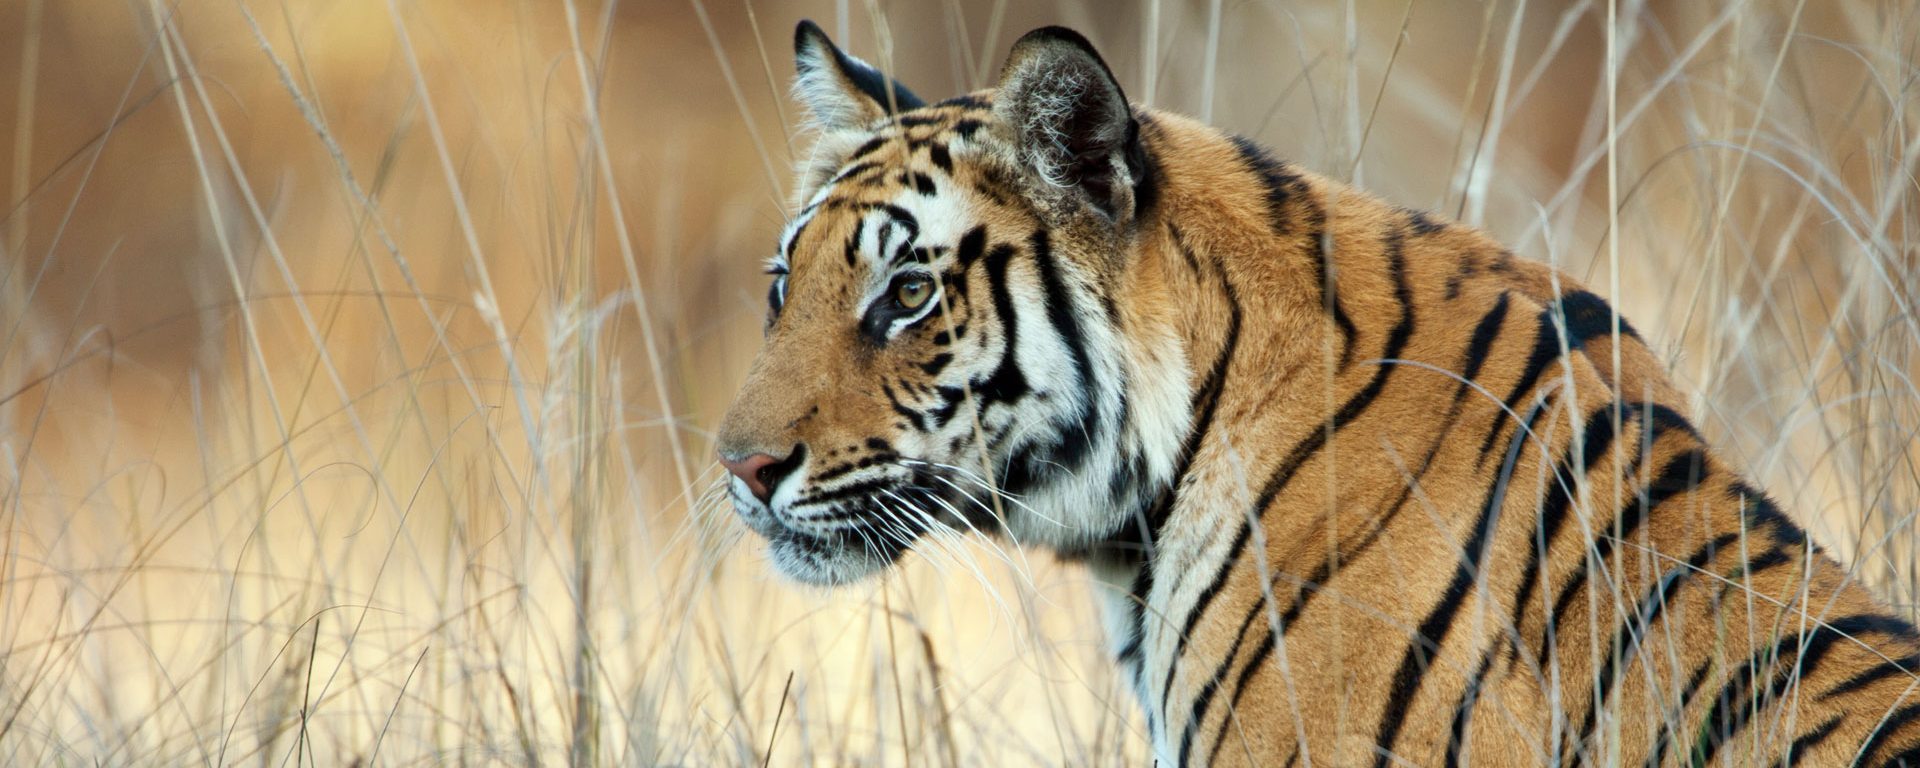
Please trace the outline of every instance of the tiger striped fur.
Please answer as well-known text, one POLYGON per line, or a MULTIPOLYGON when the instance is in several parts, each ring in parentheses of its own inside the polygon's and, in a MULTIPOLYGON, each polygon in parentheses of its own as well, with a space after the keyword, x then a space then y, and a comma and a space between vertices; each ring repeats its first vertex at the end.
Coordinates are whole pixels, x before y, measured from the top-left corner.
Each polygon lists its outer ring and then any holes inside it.
POLYGON ((885 569, 920 538, 974 529, 1083 560, 1104 586, 1114 655, 1140 701, 1159 765, 1515 765, 1920 764, 1920 639, 1704 443, 1650 348, 1597 294, 1461 225, 1394 205, 1275 159, 1259 146, 1175 115, 1131 106, 1091 45, 1067 29, 1040 29, 1015 44, 997 88, 927 105, 803 23, 797 33, 798 93, 820 134, 801 171, 802 201, 773 258, 766 342, 719 434, 736 509, 769 543, 776 567, 803 583, 843 584, 885 569))

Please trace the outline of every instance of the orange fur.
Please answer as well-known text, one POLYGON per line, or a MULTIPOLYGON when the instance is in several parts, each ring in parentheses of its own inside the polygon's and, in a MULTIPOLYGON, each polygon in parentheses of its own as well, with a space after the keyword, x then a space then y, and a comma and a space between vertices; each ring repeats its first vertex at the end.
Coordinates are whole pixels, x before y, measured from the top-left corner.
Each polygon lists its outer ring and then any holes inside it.
MULTIPOLYGON (((911 390, 939 327, 1006 336, 1011 322, 984 266, 954 269, 940 322, 876 342, 850 330, 869 267, 836 256, 864 212, 900 199, 923 173, 1006 258, 1002 280, 1047 287, 1047 269, 1059 270, 1048 308, 1077 289, 1113 308, 1077 319, 1122 339, 1112 351, 1084 341, 1141 385, 1164 372, 1187 402, 1177 476, 1134 478, 1159 520, 1130 540, 1131 518, 1055 549, 1086 560, 1112 584, 1132 583, 1138 635, 1119 654, 1145 706, 1159 759, 1177 764, 1661 764, 1892 761, 1920 753, 1920 703, 1912 673, 1920 640, 1702 442, 1654 354, 1598 297, 1548 267, 1518 258, 1475 230, 1391 205, 1329 179, 1271 160, 1255 147, 1173 114, 1134 110, 1149 171, 1111 217, 1091 215, 1021 168, 1019 127, 1005 124, 993 91, 873 120, 816 155, 803 188, 826 193, 793 251, 791 305, 772 322, 768 343, 722 433, 740 451, 902 442, 903 425, 879 384, 911 390), (833 179, 853 160, 870 165, 861 179, 833 179), (853 159, 858 137, 882 143, 853 159)), ((1016 462, 976 432, 981 470, 997 483, 1016 462)), ((991 423, 982 377, 968 378, 962 413, 991 423)), ((1129 409, 1118 428, 1147 434, 1148 416, 1129 409)), ((1041 333, 1038 308, 1026 307, 1015 332, 1041 333)), ((1104 385, 1082 369, 1078 386, 1091 393, 1104 385)))

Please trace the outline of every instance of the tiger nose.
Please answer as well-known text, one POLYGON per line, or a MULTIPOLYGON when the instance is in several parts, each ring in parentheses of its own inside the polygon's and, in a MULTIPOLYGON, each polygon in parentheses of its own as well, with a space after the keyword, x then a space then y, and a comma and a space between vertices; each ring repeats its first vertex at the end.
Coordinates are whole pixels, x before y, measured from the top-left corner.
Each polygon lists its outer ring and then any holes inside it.
POLYGON ((742 481, 756 498, 765 503, 769 501, 774 488, 800 464, 801 450, 797 447, 785 458, 779 458, 763 453, 755 453, 739 459, 723 453, 718 458, 729 473, 742 481))

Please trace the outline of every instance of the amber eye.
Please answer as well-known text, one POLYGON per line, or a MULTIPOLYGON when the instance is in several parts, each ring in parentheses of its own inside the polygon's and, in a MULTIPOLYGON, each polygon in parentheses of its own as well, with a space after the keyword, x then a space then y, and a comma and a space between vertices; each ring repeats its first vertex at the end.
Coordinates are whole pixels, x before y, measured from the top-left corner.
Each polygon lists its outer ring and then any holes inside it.
POLYGON ((894 299, 899 306, 907 310, 917 310, 927 302, 933 293, 933 286, 931 280, 922 276, 911 276, 897 282, 894 289, 894 299))

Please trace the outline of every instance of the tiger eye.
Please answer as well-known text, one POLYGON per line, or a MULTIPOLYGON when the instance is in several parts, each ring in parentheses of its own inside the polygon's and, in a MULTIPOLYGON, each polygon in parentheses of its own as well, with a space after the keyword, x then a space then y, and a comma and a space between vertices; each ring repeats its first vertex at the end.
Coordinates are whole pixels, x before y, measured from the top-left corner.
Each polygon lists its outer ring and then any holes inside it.
POLYGON ((929 279, 916 277, 901 281, 896 287, 894 297, 896 302, 902 307, 909 310, 916 310, 925 304, 932 294, 932 283, 929 279))

